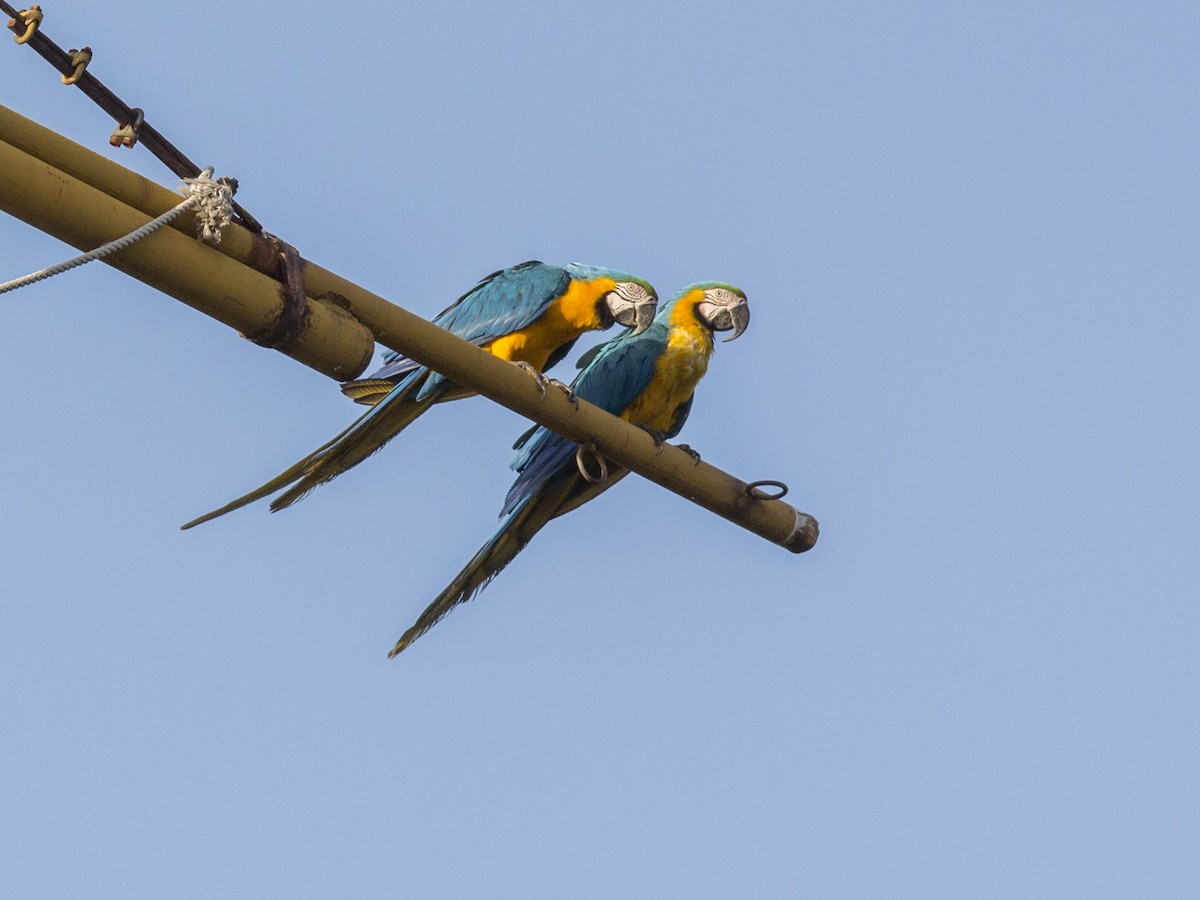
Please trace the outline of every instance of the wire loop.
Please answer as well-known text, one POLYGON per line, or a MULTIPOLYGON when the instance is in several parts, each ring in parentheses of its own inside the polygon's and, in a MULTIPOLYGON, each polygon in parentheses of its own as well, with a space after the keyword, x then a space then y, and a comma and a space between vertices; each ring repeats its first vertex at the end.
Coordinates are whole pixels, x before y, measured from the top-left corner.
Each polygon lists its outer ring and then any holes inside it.
POLYGON ((89 46, 78 50, 72 48, 69 52, 70 56, 70 64, 75 67, 73 73, 69 75, 65 74, 61 75, 62 84, 67 85, 74 85, 84 73, 93 56, 92 50, 89 46))
POLYGON ((785 483, 777 480, 759 480, 746 485, 745 493, 750 497, 758 500, 778 500, 787 495, 789 489, 785 483), (762 490, 763 486, 777 488, 773 493, 762 490))
POLYGON ((7 24, 9 28, 14 30, 22 25, 26 28, 23 34, 14 34, 14 39, 17 44, 23 44, 29 41, 38 31, 43 16, 40 5, 33 5, 27 10, 18 11, 17 16, 9 20, 7 24))
POLYGON ((608 469, 605 459, 599 452, 593 442, 578 444, 576 455, 577 467, 582 477, 591 484, 603 484, 608 479, 608 469), (599 476, 595 476, 588 471, 586 458, 589 454, 594 457, 598 464, 600 472, 599 476))

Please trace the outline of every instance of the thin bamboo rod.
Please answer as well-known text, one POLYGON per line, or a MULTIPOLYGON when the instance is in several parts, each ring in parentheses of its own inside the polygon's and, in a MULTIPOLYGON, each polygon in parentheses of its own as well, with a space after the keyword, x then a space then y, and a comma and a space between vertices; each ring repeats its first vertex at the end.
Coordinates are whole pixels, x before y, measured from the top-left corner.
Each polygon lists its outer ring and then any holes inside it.
MULTIPOLYGON (((650 435, 585 402, 577 410, 562 392, 551 390, 544 399, 529 375, 363 288, 311 263, 305 263, 305 280, 309 295, 337 294, 336 306, 321 300, 309 302, 318 321, 302 343, 306 359, 294 351, 288 354, 336 378, 354 377, 341 371, 356 364, 358 343, 340 331, 339 305, 368 327, 380 342, 574 441, 593 442, 603 456, 797 554, 813 547, 818 535, 817 520, 784 502, 753 497, 744 482, 667 444, 659 454, 650 435)), ((76 246, 93 246, 131 229, 177 202, 178 196, 57 135, 51 140, 5 109, 0 117, 0 141, 15 140, 23 149, 0 142, 0 208, 76 246), (25 148, 52 158, 72 173, 32 158, 25 148)), ((227 228, 218 252, 169 227, 111 258, 114 266, 248 333, 271 326, 282 309, 277 284, 246 265, 269 269, 276 254, 262 252, 265 242, 236 225, 227 228)))

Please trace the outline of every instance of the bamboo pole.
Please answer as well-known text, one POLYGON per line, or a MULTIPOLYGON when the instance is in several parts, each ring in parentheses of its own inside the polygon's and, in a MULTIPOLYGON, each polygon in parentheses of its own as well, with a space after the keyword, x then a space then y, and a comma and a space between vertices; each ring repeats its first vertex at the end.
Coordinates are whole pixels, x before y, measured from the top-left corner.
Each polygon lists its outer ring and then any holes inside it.
MULTIPOLYGON (((0 140, 50 165, 153 219, 180 202, 180 195, 0 104, 0 140)), ((222 232, 222 242, 213 249, 274 279, 279 275, 279 254, 270 242, 240 225, 232 224, 222 232)), ((175 229, 190 237, 195 235, 195 213, 188 211, 171 223, 175 229)), ((312 290, 313 295, 320 295, 323 290, 312 290)), ((218 170, 217 176, 232 175, 218 170)))
MULTIPOLYGON (((106 258, 104 262, 251 336, 272 332, 286 306, 278 283, 167 226, 106 258)), ((0 140, 0 209, 84 251, 125 235, 146 223, 149 217, 0 140)), ((330 303, 310 301, 302 323, 280 351, 331 377, 344 380, 362 373, 374 352, 372 336, 344 310, 330 303)))
MULTIPOLYGON (((304 265, 308 294, 337 294, 336 304, 310 300, 309 328, 287 354, 338 379, 354 377, 365 365, 355 318, 367 326, 380 342, 574 441, 594 443, 603 456, 797 554, 811 548, 818 537, 817 520, 784 502, 755 497, 744 482, 668 444, 659 452, 649 434, 583 401, 577 410, 562 392, 551 390, 544 398, 528 374, 366 290, 309 262, 304 265)), ((6 110, 0 118, 0 208, 78 247, 89 249, 127 232, 178 202, 178 196, 57 135, 48 140, 33 124, 6 110), (53 158, 73 174, 33 156, 22 147, 53 158)), ((278 284, 247 265, 256 262, 268 270, 274 253, 262 253, 263 240, 234 225, 226 229, 218 252, 169 226, 104 261, 248 334, 270 327, 282 310, 278 284)))

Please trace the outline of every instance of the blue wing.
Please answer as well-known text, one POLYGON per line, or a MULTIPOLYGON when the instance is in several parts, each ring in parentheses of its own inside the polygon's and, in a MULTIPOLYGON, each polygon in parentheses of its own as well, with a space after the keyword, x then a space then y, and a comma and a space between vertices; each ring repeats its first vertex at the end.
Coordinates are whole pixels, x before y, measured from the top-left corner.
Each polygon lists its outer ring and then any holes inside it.
MULTIPOLYGON (((576 396, 615 415, 621 415, 646 388, 653 378, 657 361, 666 349, 668 327, 655 321, 643 334, 633 336, 627 332, 602 346, 573 383, 576 396)), ((576 443, 544 427, 537 427, 522 444, 511 465, 519 474, 506 497, 502 515, 506 515, 556 477, 575 471, 576 443)))
MULTIPOLYGON (((480 281, 474 288, 432 319, 434 323, 470 342, 483 344, 502 336, 527 327, 541 317, 552 302, 566 292, 571 280, 565 268, 536 261, 529 261, 493 273, 480 281)), ((384 356, 385 365, 367 379, 393 379, 420 368, 419 364, 393 351, 384 356)))
POLYGON ((651 383, 657 362, 666 350, 669 328, 660 322, 655 322, 644 333, 634 336, 628 332, 605 344, 595 357, 576 378, 573 387, 578 397, 604 409, 614 415, 621 415, 651 383))

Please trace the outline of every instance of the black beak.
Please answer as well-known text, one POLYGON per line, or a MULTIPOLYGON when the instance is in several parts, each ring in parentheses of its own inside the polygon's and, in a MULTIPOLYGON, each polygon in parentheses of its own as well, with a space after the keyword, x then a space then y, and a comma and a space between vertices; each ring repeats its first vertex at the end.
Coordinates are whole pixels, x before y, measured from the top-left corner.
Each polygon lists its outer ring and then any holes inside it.
POLYGON ((708 302, 702 303, 698 312, 701 316, 713 330, 718 332, 731 331, 735 332, 724 341, 732 341, 742 334, 748 326, 750 314, 748 305, 743 300, 734 305, 730 306, 719 306, 708 302))
POLYGON ((731 327, 734 333, 723 342, 729 342, 734 340, 742 334, 748 326, 750 319, 750 313, 749 306, 744 301, 728 310, 730 324, 721 330, 729 330, 731 327))
POLYGON ((609 309, 615 321, 622 326, 633 329, 634 335, 644 332, 654 320, 656 309, 656 301, 651 298, 643 302, 636 302, 622 301, 617 309, 613 311, 613 306, 618 304, 609 303, 609 309))

